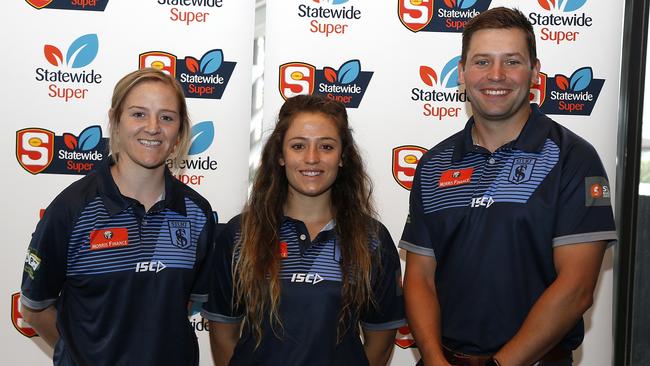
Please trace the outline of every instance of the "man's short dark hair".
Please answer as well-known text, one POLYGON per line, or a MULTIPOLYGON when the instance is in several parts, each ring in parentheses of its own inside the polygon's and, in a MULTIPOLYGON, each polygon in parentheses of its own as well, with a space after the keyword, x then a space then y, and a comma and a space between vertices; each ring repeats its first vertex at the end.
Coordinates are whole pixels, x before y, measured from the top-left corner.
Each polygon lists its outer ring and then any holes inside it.
POLYGON ((464 66, 471 39, 475 32, 485 29, 521 29, 525 34, 531 65, 531 69, 537 61, 535 36, 533 26, 523 13, 517 9, 512 9, 504 7, 497 7, 484 12, 470 20, 466 25, 462 34, 462 44, 461 61, 464 66))

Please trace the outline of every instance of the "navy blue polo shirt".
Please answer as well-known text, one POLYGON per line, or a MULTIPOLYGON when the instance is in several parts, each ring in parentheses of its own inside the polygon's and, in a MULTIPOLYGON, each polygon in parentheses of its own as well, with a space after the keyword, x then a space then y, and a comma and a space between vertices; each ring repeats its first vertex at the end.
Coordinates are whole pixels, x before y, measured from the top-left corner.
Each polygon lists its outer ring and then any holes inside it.
MULTIPOLYGON (((304 222, 285 217, 280 228, 280 247, 282 259, 280 272, 281 288, 279 315, 283 325, 281 329, 276 326, 277 337, 270 326, 267 314, 263 319, 261 344, 255 349, 256 341, 249 327, 244 327, 242 336, 236 346, 230 365, 311 365, 364 365, 368 364, 358 332, 358 323, 367 330, 390 330, 405 325, 401 281, 401 268, 396 248, 386 228, 380 224, 378 233, 371 243, 374 252, 371 285, 376 306, 372 306, 353 322, 337 345, 337 329, 341 302, 342 278, 338 240, 333 223, 328 224, 311 242, 304 222)), ((213 281, 208 302, 204 306, 203 316, 212 321, 227 323, 237 323, 243 320, 244 310, 233 306, 233 279, 232 275, 233 251, 240 236, 240 215, 231 220, 216 241, 213 281)))
POLYGON ((188 301, 207 302, 209 275, 207 259, 211 257, 213 223, 210 205, 203 197, 165 171, 165 197, 147 211, 138 201, 121 195, 111 175, 109 165, 105 164, 68 187, 54 199, 37 225, 29 246, 23 275, 21 301, 24 306, 39 310, 54 304, 57 310, 57 325, 61 338, 55 349, 54 365, 198 365, 198 346, 195 333, 188 320, 188 301))
MULTIPOLYGON (((399 246, 416 254, 434 256, 436 260, 436 287, 440 305, 443 344, 457 351, 470 354, 496 353, 518 331, 530 309, 543 292, 557 277, 553 257, 553 249, 558 246, 593 241, 616 241, 616 235, 610 200, 610 189, 604 168, 594 148, 586 141, 547 117, 533 104, 531 114, 518 138, 493 152, 472 144, 471 129, 474 122, 471 118, 463 130, 440 143, 423 155, 418 165, 410 198, 410 211, 399 246)), ((584 335, 583 324, 580 320, 559 344, 565 349, 572 350, 579 346, 584 335)))

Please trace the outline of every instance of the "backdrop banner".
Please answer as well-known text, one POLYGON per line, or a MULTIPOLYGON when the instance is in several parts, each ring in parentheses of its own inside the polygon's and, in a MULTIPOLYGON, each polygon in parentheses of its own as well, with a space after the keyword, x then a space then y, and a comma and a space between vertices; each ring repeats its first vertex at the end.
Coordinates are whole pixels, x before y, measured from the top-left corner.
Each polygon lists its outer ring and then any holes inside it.
MULTIPOLYGON (((544 112, 593 144, 605 165, 614 193, 618 100, 623 4, 590 0, 549 1, 545 0, 492 1, 410 0, 366 1, 358 0, 293 0, 267 2, 267 9, 264 124, 267 132, 272 129, 280 107, 286 98, 299 94, 321 94, 346 104, 357 142, 363 151, 367 167, 375 186, 374 195, 382 221, 389 229, 395 242, 399 241, 408 210, 408 195, 416 165, 424 151, 463 128, 471 112, 464 87, 458 85, 458 65, 461 49, 461 33, 467 21, 487 9, 499 6, 518 7, 534 25, 542 73, 539 82, 531 88, 531 99, 539 104, 544 112)), ((576 365, 610 365, 612 349, 612 249, 606 255, 593 307, 585 316, 587 333, 583 345, 574 356, 576 365)), ((398 331, 392 365, 413 365, 420 359, 409 331, 406 327, 398 331)))
MULTIPOLYGON (((254 0, 210 0, 188 1, 153 0, 141 1, 115 0, 17 0, 8 2, 0 23, 2 49, 6 52, 1 73, 4 86, 0 92, 3 110, 8 113, 0 127, 3 141, 0 161, 7 178, 1 183, 7 194, 2 202, 7 211, 2 222, 2 231, 8 235, 2 257, 0 290, 5 300, 0 302, 0 311, 7 317, 0 328, 3 347, 2 364, 41 365, 51 364, 51 350, 22 319, 18 306, 21 279, 26 249, 41 212, 62 189, 92 170, 107 157, 107 114, 114 85, 125 74, 142 67, 155 67, 174 75, 184 88, 192 123, 192 142, 188 158, 180 162, 183 172, 177 176, 208 199, 222 222, 240 212, 247 193, 254 16, 254 0)), ((196 309, 192 309, 191 322, 201 339, 201 365, 212 365, 206 325, 196 309)))

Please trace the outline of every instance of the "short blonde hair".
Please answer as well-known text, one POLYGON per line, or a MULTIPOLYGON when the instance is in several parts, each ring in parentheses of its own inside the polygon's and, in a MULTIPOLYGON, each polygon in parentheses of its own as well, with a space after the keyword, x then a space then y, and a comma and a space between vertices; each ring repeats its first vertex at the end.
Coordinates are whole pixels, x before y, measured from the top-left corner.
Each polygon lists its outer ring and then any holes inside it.
POLYGON ((111 101, 111 107, 109 113, 109 148, 115 162, 119 160, 119 153, 117 131, 126 98, 133 88, 141 83, 150 81, 161 82, 171 87, 175 92, 179 107, 179 114, 181 121, 178 137, 178 143, 172 154, 169 158, 174 160, 173 168, 179 166, 178 162, 186 156, 191 140, 191 129, 189 115, 183 89, 179 82, 173 77, 159 70, 152 68, 145 68, 131 72, 120 79, 115 85, 111 101))

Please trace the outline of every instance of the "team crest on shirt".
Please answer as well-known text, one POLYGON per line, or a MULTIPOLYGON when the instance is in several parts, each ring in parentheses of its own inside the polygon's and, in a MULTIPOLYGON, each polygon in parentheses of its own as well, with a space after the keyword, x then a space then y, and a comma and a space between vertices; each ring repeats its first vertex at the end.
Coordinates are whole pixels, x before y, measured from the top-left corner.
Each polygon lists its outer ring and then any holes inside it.
POLYGON ((191 226, 189 221, 181 221, 173 220, 168 222, 170 235, 172 244, 177 247, 183 249, 187 249, 190 245, 191 233, 191 226))
POLYGON ((518 184, 526 182, 530 180, 536 160, 536 158, 530 158, 527 157, 523 158, 515 158, 508 179, 511 183, 518 184))

